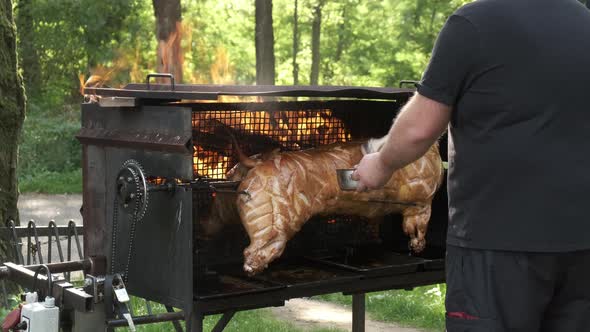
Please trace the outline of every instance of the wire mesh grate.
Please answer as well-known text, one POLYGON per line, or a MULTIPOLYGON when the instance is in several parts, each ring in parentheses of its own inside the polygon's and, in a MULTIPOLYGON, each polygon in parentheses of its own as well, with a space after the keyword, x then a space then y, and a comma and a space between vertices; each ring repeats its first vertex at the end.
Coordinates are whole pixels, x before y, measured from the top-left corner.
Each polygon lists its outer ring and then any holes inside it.
POLYGON ((239 110, 192 112, 192 121, 194 149, 193 156, 193 167, 195 177, 204 177, 216 179, 224 179, 227 171, 238 162, 235 150, 235 143, 247 155, 267 152, 278 148, 282 151, 296 151, 333 143, 351 141, 351 135, 341 119, 335 116, 330 109, 317 109, 313 110, 285 111, 249 111, 239 110))

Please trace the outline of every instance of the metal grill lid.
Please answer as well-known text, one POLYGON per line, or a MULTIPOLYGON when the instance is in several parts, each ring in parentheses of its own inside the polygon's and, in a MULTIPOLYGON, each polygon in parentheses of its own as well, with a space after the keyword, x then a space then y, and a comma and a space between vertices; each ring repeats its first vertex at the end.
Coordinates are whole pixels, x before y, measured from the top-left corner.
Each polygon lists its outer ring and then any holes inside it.
POLYGON ((172 100, 217 100, 219 96, 261 96, 284 97, 308 97, 341 98, 372 99, 383 100, 396 100, 402 97, 407 97, 414 93, 415 89, 399 88, 361 87, 347 86, 278 86, 260 85, 256 86, 238 85, 208 85, 186 84, 139 84, 133 83, 121 88, 108 88, 86 87, 83 92, 88 95, 95 95, 107 97, 128 97, 141 99, 172 100))

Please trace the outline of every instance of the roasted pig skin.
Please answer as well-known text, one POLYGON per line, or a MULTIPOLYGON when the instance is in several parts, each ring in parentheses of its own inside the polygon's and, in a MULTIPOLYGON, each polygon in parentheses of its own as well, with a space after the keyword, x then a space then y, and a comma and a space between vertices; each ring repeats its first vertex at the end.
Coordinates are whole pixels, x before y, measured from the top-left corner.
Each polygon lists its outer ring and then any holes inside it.
POLYGON ((425 236, 431 212, 432 199, 442 182, 443 168, 437 144, 433 145, 424 156, 407 166, 397 171, 383 188, 366 192, 343 191, 339 187, 335 169, 353 168, 362 158, 366 144, 349 142, 329 145, 313 149, 293 152, 275 153, 267 159, 259 162, 245 174, 238 189, 242 194, 238 195, 236 205, 242 223, 250 238, 250 244, 244 251, 244 270, 250 274, 259 273, 283 253, 288 241, 297 233, 310 218, 316 215, 350 215, 369 218, 377 218, 394 213, 401 213, 403 217, 403 230, 410 238, 410 247, 417 253, 425 248, 425 236))

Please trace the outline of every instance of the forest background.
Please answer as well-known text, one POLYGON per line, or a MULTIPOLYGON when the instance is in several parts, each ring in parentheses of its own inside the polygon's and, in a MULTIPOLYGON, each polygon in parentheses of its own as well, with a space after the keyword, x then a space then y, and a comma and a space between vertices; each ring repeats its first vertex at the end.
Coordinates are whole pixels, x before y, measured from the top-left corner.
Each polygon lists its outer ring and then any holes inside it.
MULTIPOLYGON (((450 14, 468 0, 303 0, 245 1, 181 0, 179 10, 180 22, 175 33, 183 83, 257 84, 257 48, 271 47, 274 59, 274 83, 278 85, 345 85, 394 87, 403 79, 419 79, 426 65, 438 32, 450 14), (256 44, 255 31, 262 20, 257 20, 257 8, 270 3, 272 13, 272 36, 264 39, 265 45, 256 44)), ((160 42, 157 36, 156 1, 138 0, 17 0, 15 4, 20 62, 28 99, 28 108, 20 150, 19 176, 21 192, 37 191, 50 193, 79 192, 81 188, 81 148, 74 137, 80 126, 81 85, 93 74, 107 78, 109 86, 118 87, 130 82, 144 82, 147 74, 158 70, 158 47, 160 42)))

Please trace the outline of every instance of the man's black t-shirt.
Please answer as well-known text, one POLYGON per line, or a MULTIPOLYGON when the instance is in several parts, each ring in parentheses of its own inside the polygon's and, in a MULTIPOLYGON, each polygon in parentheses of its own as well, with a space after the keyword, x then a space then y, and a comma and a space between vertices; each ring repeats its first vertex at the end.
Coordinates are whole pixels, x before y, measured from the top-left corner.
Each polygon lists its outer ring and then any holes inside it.
POLYGON ((420 94, 453 107, 449 136, 449 215, 448 244, 483 249, 546 252, 558 252, 590 249, 590 12, 576 0, 478 0, 460 9, 449 18, 436 43, 431 60, 418 90, 420 94))

